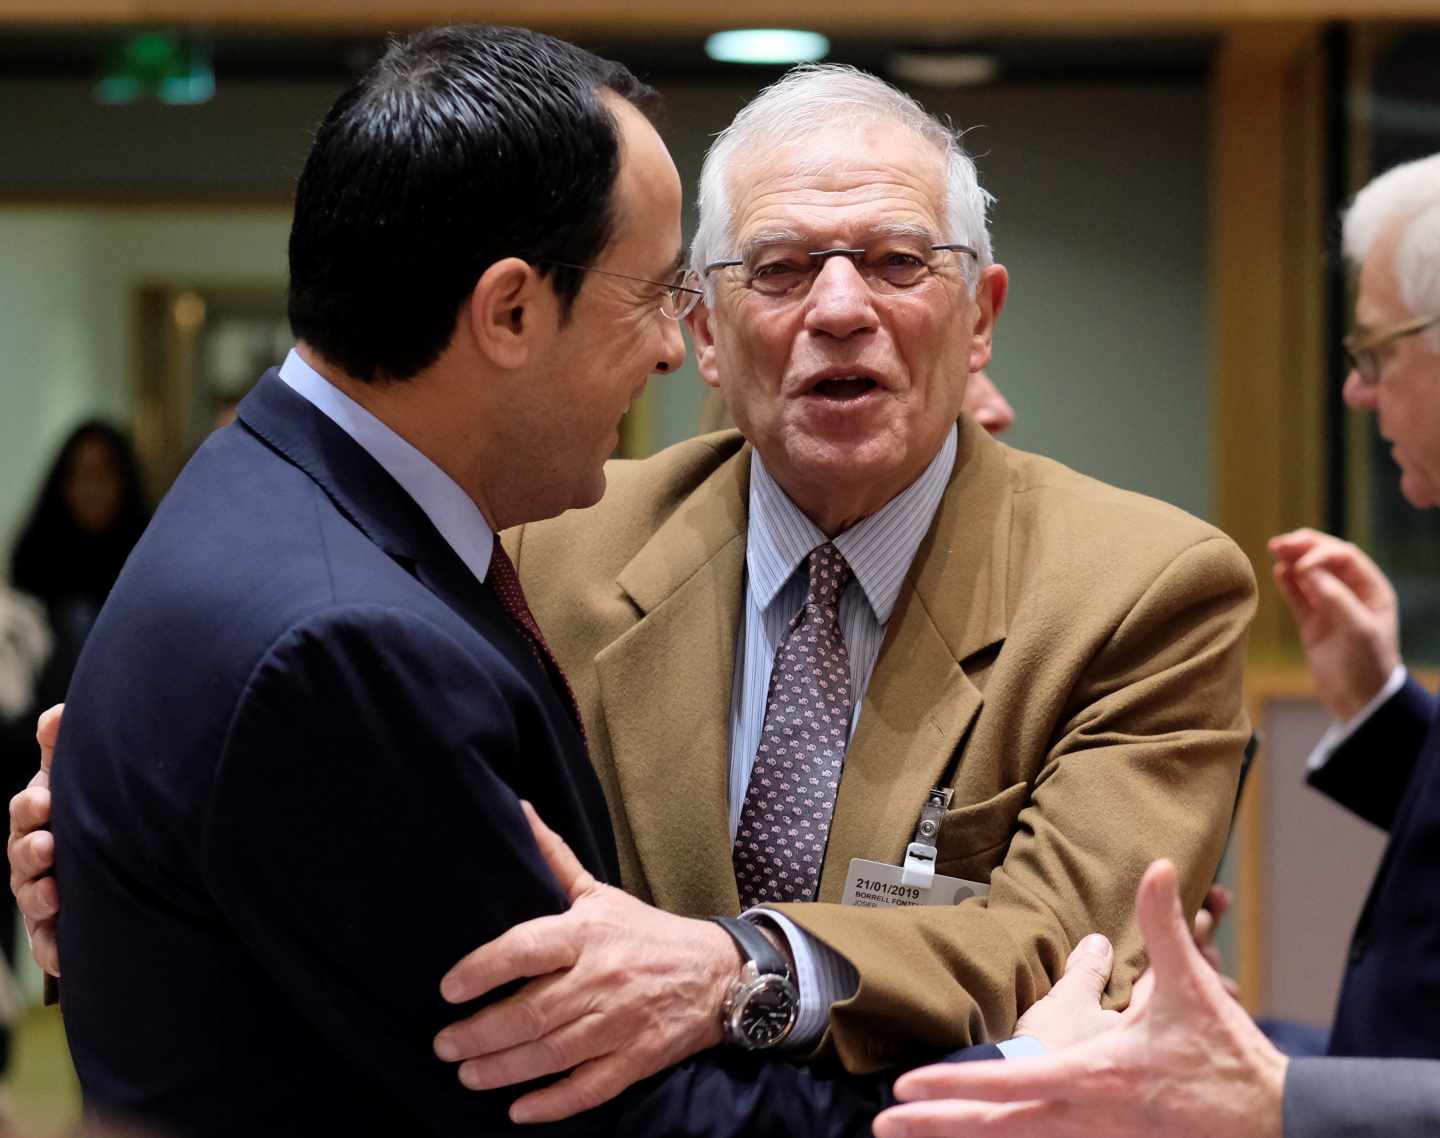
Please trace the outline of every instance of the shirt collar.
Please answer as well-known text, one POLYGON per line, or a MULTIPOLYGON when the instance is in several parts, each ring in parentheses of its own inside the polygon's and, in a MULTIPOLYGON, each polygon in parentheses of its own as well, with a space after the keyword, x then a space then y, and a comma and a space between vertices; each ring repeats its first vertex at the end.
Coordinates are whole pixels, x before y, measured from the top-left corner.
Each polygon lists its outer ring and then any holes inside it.
MULTIPOLYGON (((952 473, 957 449, 957 430, 952 426, 942 446, 919 477, 886 505, 832 539, 846 559, 879 624, 887 623, 897 600, 902 583, 921 541, 930 527, 952 473)), ((828 540, 781 489, 756 451, 752 459, 747 540, 747 569, 754 598, 761 610, 767 609, 810 552, 828 540)))
POLYGON ((278 371, 281 380, 335 423, 384 468, 419 506, 436 530, 481 583, 485 580, 494 547, 494 534, 473 499, 439 467, 406 440, 314 370, 293 348, 278 371))

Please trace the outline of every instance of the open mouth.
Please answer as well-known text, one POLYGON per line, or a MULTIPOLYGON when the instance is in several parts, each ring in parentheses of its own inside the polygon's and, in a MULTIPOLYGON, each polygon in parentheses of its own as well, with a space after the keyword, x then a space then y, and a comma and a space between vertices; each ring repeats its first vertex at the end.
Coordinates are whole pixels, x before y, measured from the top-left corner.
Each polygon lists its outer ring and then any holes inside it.
POLYGON ((845 401, 859 398, 878 387, 876 381, 867 377, 857 376, 855 377, 839 377, 820 380, 811 390, 811 394, 830 400, 845 401))

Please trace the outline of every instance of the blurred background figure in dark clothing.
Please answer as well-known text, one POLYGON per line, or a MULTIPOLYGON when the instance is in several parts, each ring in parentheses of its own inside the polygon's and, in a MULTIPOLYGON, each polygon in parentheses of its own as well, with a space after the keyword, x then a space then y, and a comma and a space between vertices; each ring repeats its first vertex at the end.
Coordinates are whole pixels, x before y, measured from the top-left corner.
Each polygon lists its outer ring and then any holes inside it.
POLYGON ((41 678, 36 697, 40 709, 63 700, 69 678, 92 623, 150 517, 134 452, 128 437, 104 421, 92 420, 79 425, 64 442, 45 479, 36 503, 13 548, 10 585, 38 600, 44 607, 54 642, 50 663, 41 678))

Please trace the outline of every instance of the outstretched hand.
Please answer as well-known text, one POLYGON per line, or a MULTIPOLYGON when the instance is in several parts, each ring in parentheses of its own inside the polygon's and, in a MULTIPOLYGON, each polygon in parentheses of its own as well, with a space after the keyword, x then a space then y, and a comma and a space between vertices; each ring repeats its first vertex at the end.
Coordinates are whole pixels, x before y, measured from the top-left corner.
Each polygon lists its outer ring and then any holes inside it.
POLYGON ((1365 553, 1352 544, 1312 529, 1302 529, 1273 537, 1269 543, 1275 582, 1296 620, 1311 673, 1320 700, 1336 719, 1346 720, 1357 714, 1382 688, 1400 660, 1396 593, 1385 575, 1365 553))
POLYGON ((908 1073, 898 1080, 894 1090, 903 1103, 880 1114, 873 1125, 876 1138, 918 1138, 963 1135, 967 1138, 1181 1138, 1280 1138, 1286 1059, 1270 1045, 1247 1014, 1229 995, 1194 943, 1190 925, 1183 913, 1175 869, 1161 860, 1148 868, 1136 897, 1137 918, 1152 962, 1153 989, 1124 1013, 1118 1028, 1046 1057, 937 1065, 908 1073))
POLYGON ((11 888, 26 925, 33 957, 44 972, 57 978, 60 972, 56 930, 60 896, 54 876, 54 839, 48 828, 51 816, 50 772, 64 709, 63 703, 46 710, 38 719, 36 736, 40 749, 41 767, 23 790, 10 801, 10 829, 7 845, 11 888))
POLYGON ((541 854, 571 901, 567 913, 523 922, 460 960, 442 980, 440 993, 453 1004, 472 1000, 518 979, 532 978, 521 990, 442 1030, 434 1045, 440 1058, 460 1062, 459 1078, 470 1089, 493 1089, 564 1071, 571 1074, 546 1088, 526 1094, 511 1105, 510 1118, 517 1122, 551 1122, 600 1105, 636 1082, 721 1041, 720 1004, 729 985, 740 973, 740 957, 728 934, 716 923, 669 915, 593 878, 561 839, 543 823, 528 803, 521 803, 541 854))

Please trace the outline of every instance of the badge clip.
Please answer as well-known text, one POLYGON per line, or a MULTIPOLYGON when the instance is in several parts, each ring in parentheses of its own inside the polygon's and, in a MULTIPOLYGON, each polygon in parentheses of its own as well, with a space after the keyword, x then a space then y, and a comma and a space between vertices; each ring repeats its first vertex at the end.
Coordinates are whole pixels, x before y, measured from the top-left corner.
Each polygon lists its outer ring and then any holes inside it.
POLYGON ((922 808, 913 839, 907 848, 902 868, 901 884, 928 890, 934 882, 937 848, 943 826, 944 816, 954 792, 949 788, 935 788, 928 792, 926 802, 922 808))

